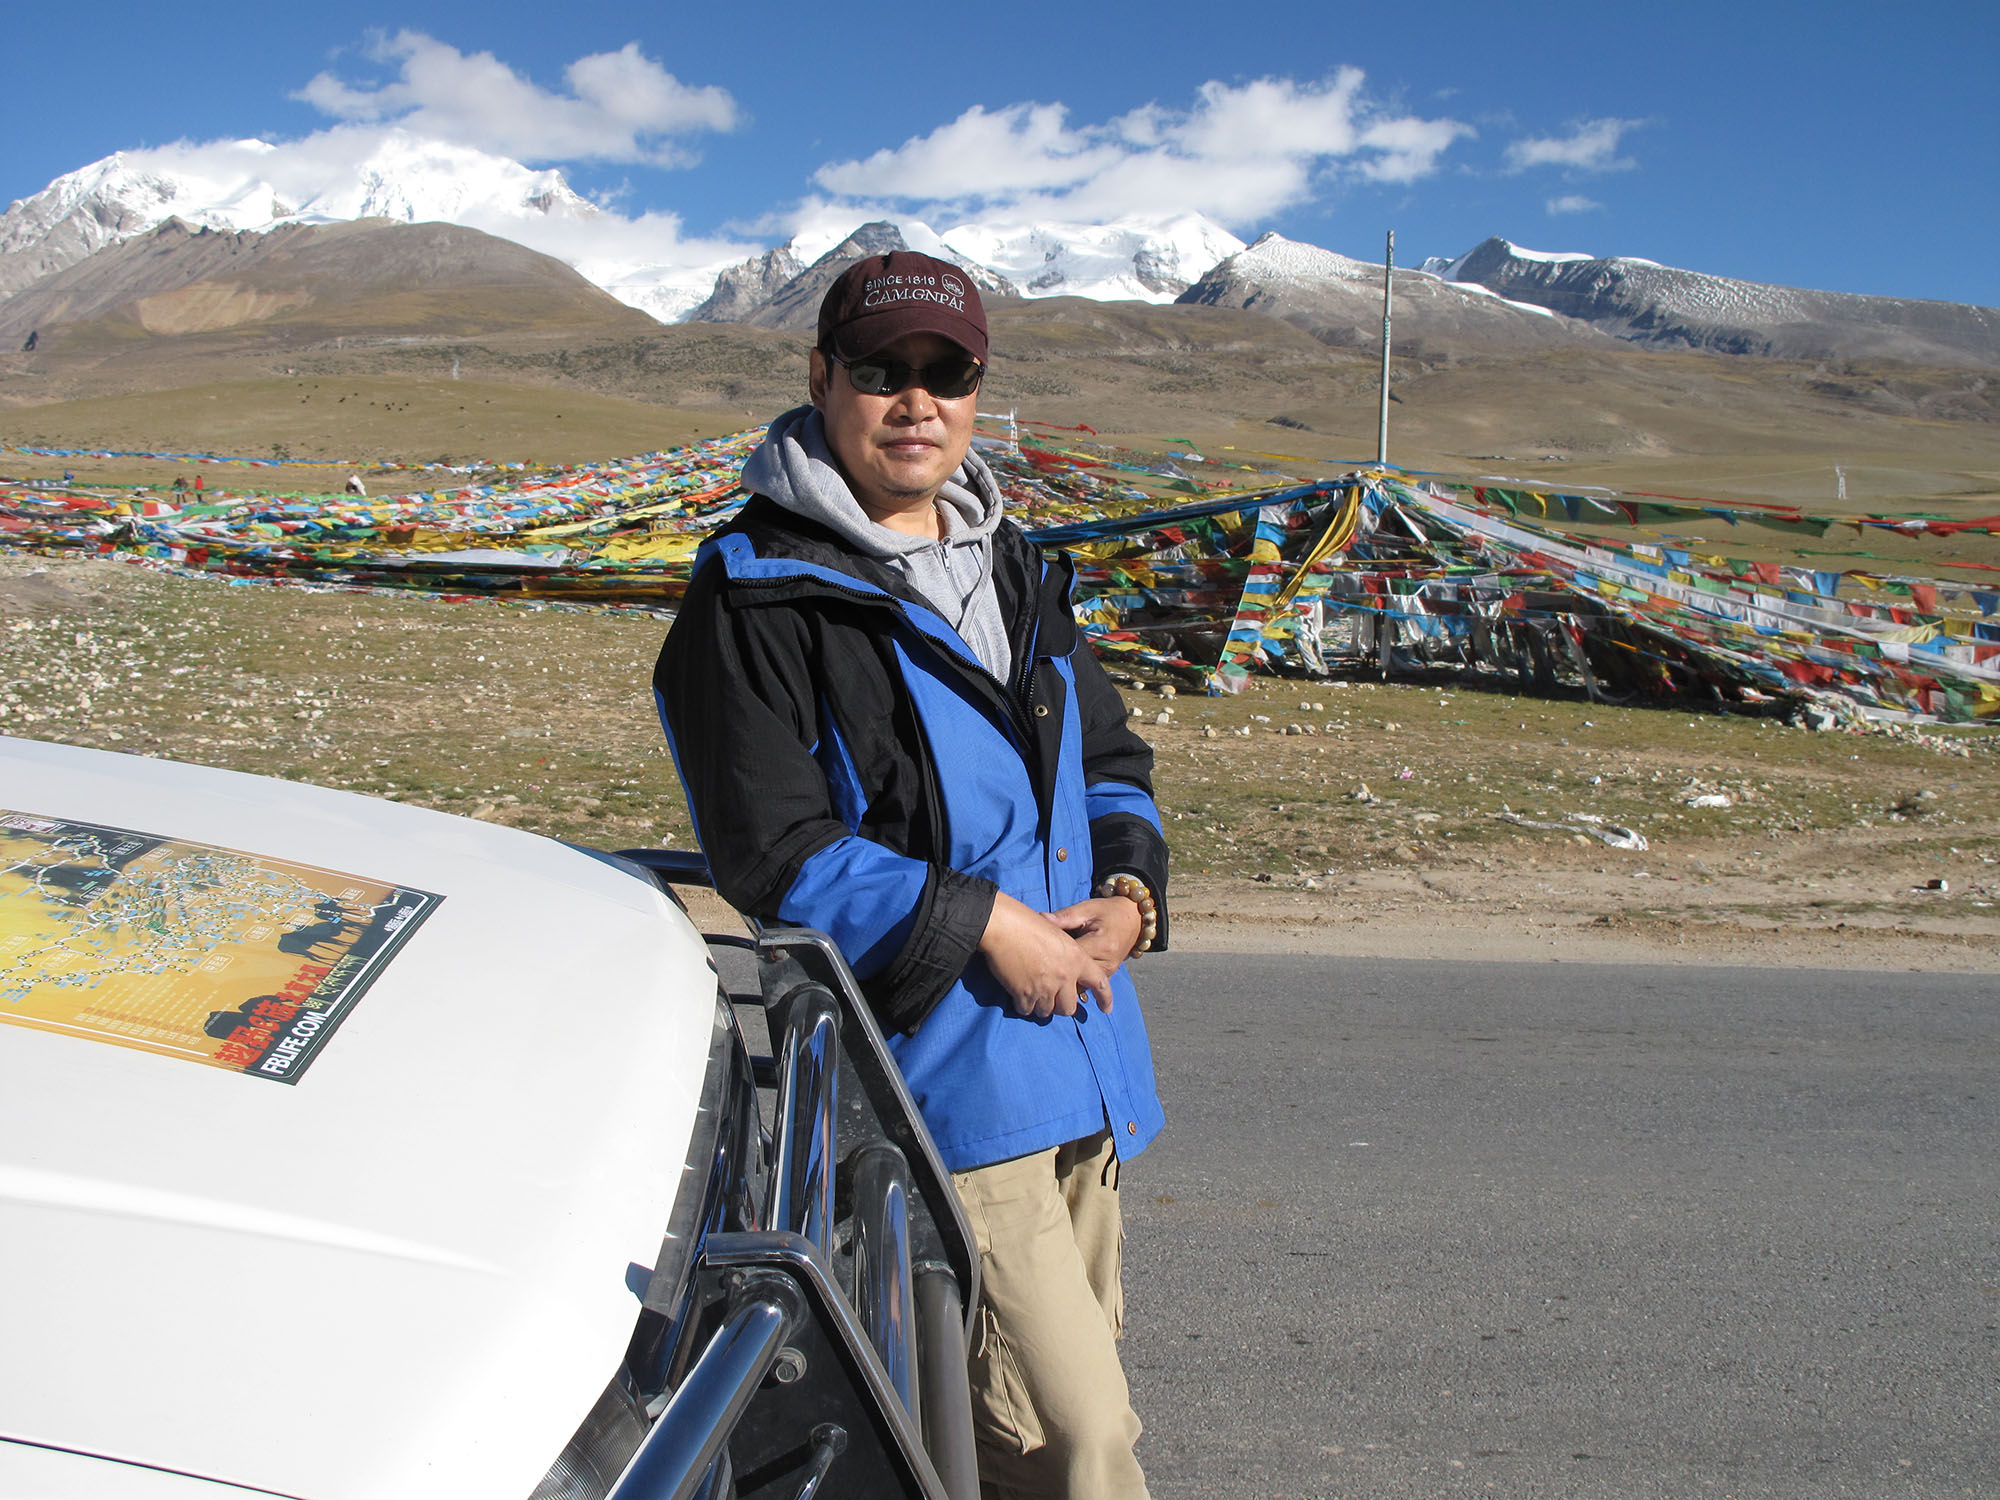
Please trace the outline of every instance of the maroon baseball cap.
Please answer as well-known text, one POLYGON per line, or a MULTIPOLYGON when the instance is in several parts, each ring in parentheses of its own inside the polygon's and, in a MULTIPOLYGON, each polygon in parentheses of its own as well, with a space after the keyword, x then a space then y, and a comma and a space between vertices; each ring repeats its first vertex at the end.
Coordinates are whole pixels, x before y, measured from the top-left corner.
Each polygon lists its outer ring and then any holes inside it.
POLYGON ((907 250, 869 256, 847 268, 829 289, 818 312, 818 346, 846 360, 865 358, 906 334, 927 331, 951 340, 984 365, 988 357, 988 335, 983 307, 976 287, 962 268, 927 255, 907 250))

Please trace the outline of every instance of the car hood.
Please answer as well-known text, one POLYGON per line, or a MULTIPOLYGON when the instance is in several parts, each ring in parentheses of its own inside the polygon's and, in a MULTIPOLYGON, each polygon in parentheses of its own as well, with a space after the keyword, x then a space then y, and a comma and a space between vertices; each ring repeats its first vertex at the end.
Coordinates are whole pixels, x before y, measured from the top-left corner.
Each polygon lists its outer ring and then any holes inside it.
MULTIPOLYGON (((701 938, 651 884, 612 859, 517 831, 324 789, 164 762, 0 738, 0 811, 157 837, 293 865, 356 877, 348 892, 396 889, 410 913, 374 957, 363 993, 276 1076, 174 1053, 139 1003, 89 1023, 131 1039, 57 1023, 0 1025, 0 1436, 303 1497, 527 1496, 618 1367, 681 1177, 715 1020, 715 979, 701 938)), ((346 931, 325 948, 296 933, 284 963, 332 960, 346 931)), ((0 972, 10 930, 0 898, 0 972)))

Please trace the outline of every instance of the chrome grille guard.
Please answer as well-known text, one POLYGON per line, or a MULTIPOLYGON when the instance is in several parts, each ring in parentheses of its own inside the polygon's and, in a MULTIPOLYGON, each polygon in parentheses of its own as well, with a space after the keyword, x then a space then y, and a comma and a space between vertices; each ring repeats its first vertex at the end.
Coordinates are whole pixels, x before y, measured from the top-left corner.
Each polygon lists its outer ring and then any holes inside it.
MULTIPOLYGON (((978 1252, 949 1178, 846 960, 823 932, 752 925, 752 937, 706 934, 712 950, 746 949, 755 960, 759 993, 730 995, 722 1008, 689 1172, 707 1180, 686 1184, 646 1296, 652 1333, 643 1326, 628 1362, 659 1415, 615 1487, 612 1500, 801 1500, 809 1496, 978 1500, 966 1362, 978 1308, 978 1252), (763 1011, 772 1054, 752 1058, 732 1017, 735 1005, 763 1011)), ((648 848, 618 852, 661 885, 710 883, 700 856, 648 848)))

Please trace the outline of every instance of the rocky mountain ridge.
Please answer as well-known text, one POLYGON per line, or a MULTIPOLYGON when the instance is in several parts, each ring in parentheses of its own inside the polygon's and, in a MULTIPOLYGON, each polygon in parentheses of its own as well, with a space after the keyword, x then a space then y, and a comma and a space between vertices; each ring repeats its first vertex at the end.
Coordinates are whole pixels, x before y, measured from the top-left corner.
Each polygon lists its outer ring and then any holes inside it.
MULTIPOLYGON (((1336 347, 1373 347, 1381 337, 1383 268, 1272 233, 1216 265, 1177 299, 1180 303, 1243 308, 1281 319, 1336 347)), ((1482 286, 1464 285, 1419 271, 1396 276, 1391 310, 1396 350, 1421 357, 1528 352, 1559 348, 1601 346, 1609 338, 1587 323, 1498 297, 1482 286)))
MULTIPOLYGON (((202 148, 203 171, 161 172, 140 153, 113 156, 60 178, 0 216, 0 328, 33 327, 78 316, 75 287, 61 299, 21 301, 59 275, 172 222, 232 235, 377 218, 457 224, 549 252, 616 299, 661 321, 738 322, 771 329, 809 328, 818 297, 845 261, 880 249, 913 248, 957 262, 989 298, 1193 303, 1247 309, 1286 320, 1332 346, 1370 347, 1380 335, 1379 266, 1268 233, 1250 246, 1199 214, 1132 215, 1107 223, 968 223, 941 231, 916 219, 870 221, 839 238, 825 232, 736 260, 702 265, 656 262, 630 232, 635 221, 609 216, 573 191, 558 171, 533 171, 507 158, 393 132, 359 157, 306 182, 263 170, 275 148, 254 140, 202 148)), ((1984 307, 1776 287, 1688 271, 1634 258, 1539 253, 1497 237, 1452 260, 1434 259, 1398 276, 1395 309, 1398 348, 1424 356, 1524 353, 1609 339, 1642 347, 1805 359, 1890 358, 1923 365, 2000 366, 2000 311, 1984 307)), ((102 268, 92 298, 118 300, 110 272, 135 273, 129 258, 102 268)), ((131 299, 153 295, 134 282, 131 299)))
POLYGON ((1495 236, 1454 261, 1426 261, 1425 268, 1454 284, 1479 286, 1513 302, 1538 306, 1645 347, 1711 350, 1730 354, 1799 359, 1892 358, 1916 363, 2000 365, 2000 311, 1964 304, 1796 289, 1688 271, 1637 258, 1537 253, 1495 236))

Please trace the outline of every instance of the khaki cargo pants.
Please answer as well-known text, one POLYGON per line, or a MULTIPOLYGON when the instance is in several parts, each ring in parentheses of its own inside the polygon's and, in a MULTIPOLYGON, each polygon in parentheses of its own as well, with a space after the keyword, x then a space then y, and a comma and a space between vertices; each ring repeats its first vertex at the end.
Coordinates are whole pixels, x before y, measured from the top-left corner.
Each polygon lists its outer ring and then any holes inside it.
POLYGON ((1056 1148, 952 1176, 980 1250, 983 1312, 971 1359, 971 1386, 984 1500, 1145 1500, 1148 1489, 1132 1448, 1141 1432, 1116 1349, 1123 1316, 1120 1270, 1122 1229, 1117 1189, 1119 1165, 1108 1131, 1056 1148))

